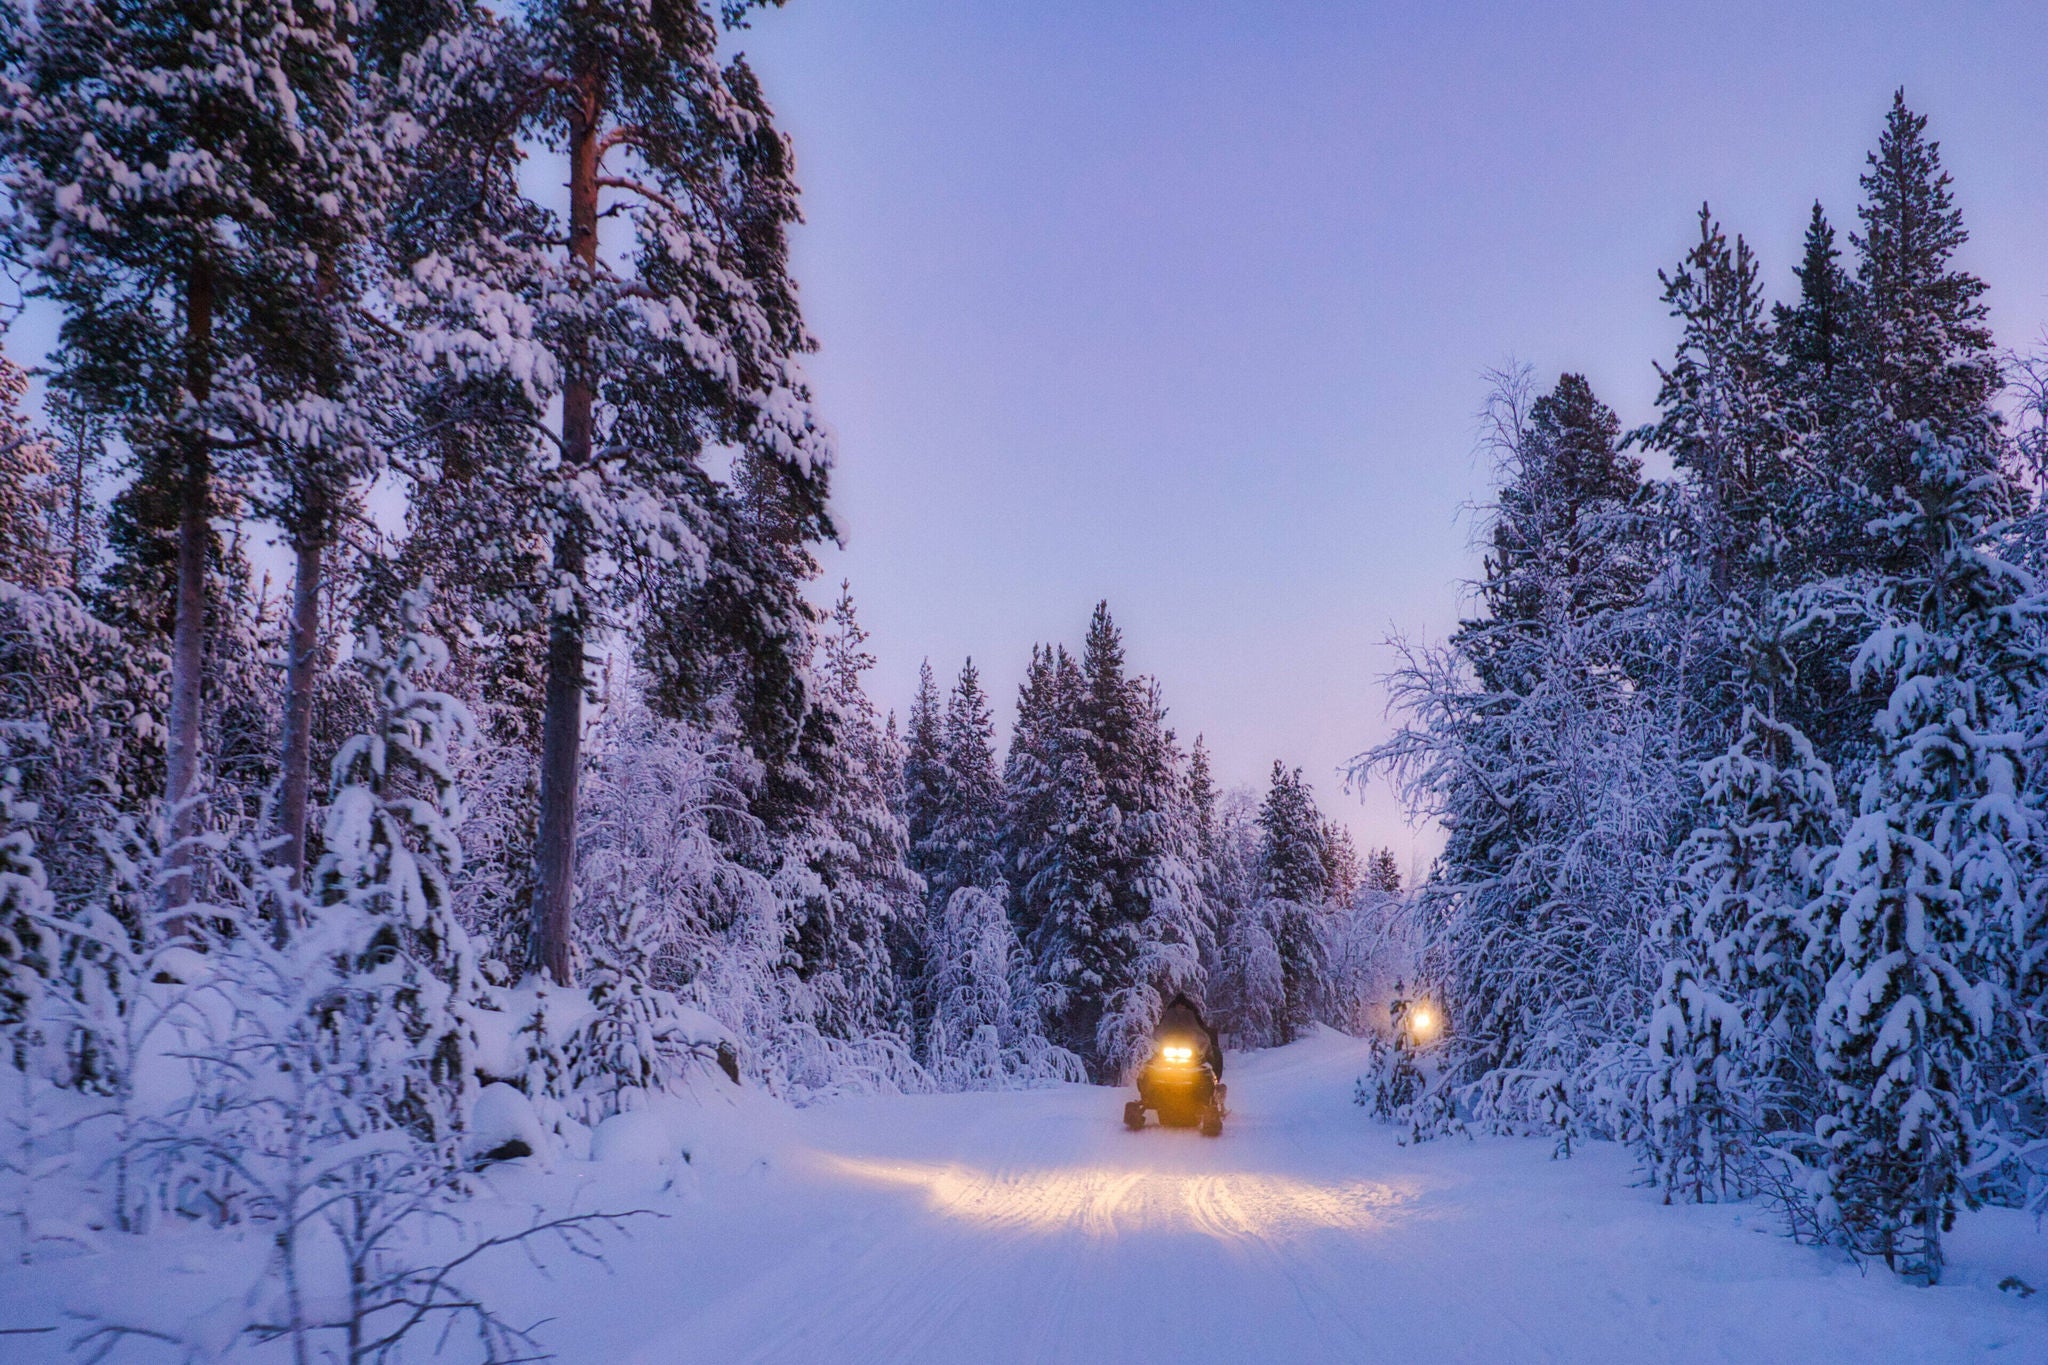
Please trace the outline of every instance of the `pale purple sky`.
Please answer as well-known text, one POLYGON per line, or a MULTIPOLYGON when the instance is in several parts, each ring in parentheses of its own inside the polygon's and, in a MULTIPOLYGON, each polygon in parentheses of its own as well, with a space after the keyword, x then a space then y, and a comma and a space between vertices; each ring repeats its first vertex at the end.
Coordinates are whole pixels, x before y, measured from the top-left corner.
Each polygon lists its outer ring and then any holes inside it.
MULTIPOLYGON (((808 221, 794 239, 807 316, 823 347, 809 366, 842 452, 835 488, 846 549, 826 555, 831 581, 850 576, 880 662, 872 687, 881 705, 905 708, 924 656, 946 680, 973 654, 1006 726, 1032 642, 1080 639, 1094 601, 1111 600, 1134 667, 1161 677, 1181 736, 1206 733, 1224 783, 1261 784, 1275 757, 1305 768, 1327 810, 1408 860, 1434 851, 1386 790, 1345 796, 1339 766, 1387 731, 1381 687, 1389 632, 1437 638, 1454 624, 1473 563, 1465 508, 1487 492, 1473 444, 1484 369, 1511 361, 1584 371, 1629 426, 1650 418, 1654 371, 1674 337, 1655 277, 1690 245, 1701 200, 1760 248, 1769 287, 1786 292, 1810 201, 1819 196, 1844 234, 1855 226, 1856 180, 1897 85, 1932 122, 1973 236, 1964 261, 1986 277, 2000 343, 2035 345, 2048 318, 2048 5, 2016 3, 1374 4, 1319 0, 791 0, 740 37, 796 147, 808 221)), ((54 321, 35 309, 7 341, 19 359, 38 361, 54 321)))
POLYGON ((1520 358, 1545 377, 1578 368, 1631 425, 1646 419, 1672 335, 1655 276, 1691 244, 1702 199, 1759 248, 1772 291, 1785 293, 1810 202, 1820 197, 1844 234, 1854 226, 1858 173, 1899 84, 1941 141, 1973 239, 1964 259, 1988 278, 2000 343, 2034 343, 2048 314, 2048 8, 2038 4, 1396 4, 1102 0, 792 0, 741 37, 796 148, 808 219, 794 247, 808 318, 823 347, 810 369, 841 443, 836 495, 847 545, 827 566, 850 577, 878 653, 877 699, 901 709, 925 655, 945 679, 972 653, 1006 721, 1033 640, 1078 641, 1094 600, 1110 599, 1135 667, 1161 677, 1181 735, 1206 732, 1226 783, 1259 783, 1275 757, 1305 767, 1327 809, 1406 858, 1433 849, 1384 791, 1359 804, 1341 792, 1338 766, 1383 732, 1387 633, 1438 636, 1454 623, 1473 561, 1463 506, 1485 496, 1473 442, 1484 368, 1520 358))

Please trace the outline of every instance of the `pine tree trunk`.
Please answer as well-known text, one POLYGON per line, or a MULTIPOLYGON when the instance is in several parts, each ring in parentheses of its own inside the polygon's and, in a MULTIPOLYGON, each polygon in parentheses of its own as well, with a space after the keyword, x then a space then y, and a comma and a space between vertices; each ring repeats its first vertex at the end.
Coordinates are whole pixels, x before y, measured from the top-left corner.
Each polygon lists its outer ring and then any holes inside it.
POLYGON ((279 826, 282 842, 276 854, 276 864, 288 870, 293 887, 304 885, 311 778, 310 771, 312 710, 319 649, 319 605, 324 566, 324 508, 314 508, 306 518, 311 524, 298 532, 283 724, 279 826))
MULTIPOLYGON (((536 864, 536 947, 541 966, 561 985, 572 984, 573 889, 585 657, 580 605, 551 613, 543 721, 540 810, 536 864)), ((599 82, 588 75, 578 83, 584 95, 570 131, 570 253, 575 262, 594 273, 597 253, 599 82)), ((594 383, 586 357, 571 355, 565 369, 563 400, 563 454, 565 478, 588 466, 593 444, 594 383)), ((572 510, 564 509, 564 523, 555 538, 554 569, 557 585, 580 584, 586 558, 581 527, 572 510)))
MULTIPOLYGON (((194 428, 185 433, 176 557, 176 589, 167 749, 166 803, 170 816, 171 846, 167 855, 163 889, 165 906, 174 910, 194 900, 192 840, 198 829, 197 790, 200 746, 210 491, 210 453, 204 429, 194 428)), ((193 402, 202 402, 209 396, 214 277, 205 260, 193 261, 186 294, 185 385, 193 402)), ((182 931, 182 921, 173 921, 172 932, 182 931)))

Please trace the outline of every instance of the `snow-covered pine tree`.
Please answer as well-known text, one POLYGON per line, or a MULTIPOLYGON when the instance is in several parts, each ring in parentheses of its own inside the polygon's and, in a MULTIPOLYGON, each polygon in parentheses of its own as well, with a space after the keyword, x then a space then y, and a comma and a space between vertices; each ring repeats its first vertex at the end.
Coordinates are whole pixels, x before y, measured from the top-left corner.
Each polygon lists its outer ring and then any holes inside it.
POLYGON ((1666 306, 1684 325, 1676 355, 1668 367, 1660 365, 1659 421, 1650 437, 1686 475, 1697 526, 1693 537, 1704 563, 1706 586, 1716 599, 1750 595, 1756 578, 1771 574, 1781 533, 1777 528, 1789 491, 1785 428, 1770 367, 1770 343, 1755 258, 1741 236, 1731 245, 1705 205, 1699 214, 1700 238, 1673 273, 1660 272, 1666 306))
POLYGON ((1285 1043, 1300 1035, 1320 1015, 1328 968, 1324 930, 1331 896, 1325 825, 1300 771, 1275 761, 1267 794, 1259 812, 1262 916, 1269 922, 1280 964, 1285 1003, 1277 1022, 1275 1041, 1285 1043))
MULTIPOLYGON (((1926 118, 1908 109, 1902 90, 1896 93, 1876 150, 1868 155, 1859 215, 1862 231, 1850 238, 1858 253, 1854 342, 1867 386, 1853 415, 1855 474, 1872 516, 1889 513, 1894 488, 1914 488, 1927 441, 1975 444, 2000 379, 1986 318, 1985 282, 1952 264, 1968 237, 1935 141, 1926 136, 1926 118)), ((1879 553, 1907 554, 1897 538, 1879 531, 1869 547, 1879 553)))
POLYGON ((165 798, 173 813, 172 861, 163 891, 172 905, 192 895, 190 839, 198 827, 205 680, 223 681, 207 664, 208 563, 231 469, 217 466, 242 449, 271 412, 269 382, 292 367, 294 336, 287 326, 308 283, 299 232, 341 215, 326 168, 336 151, 323 122, 350 67, 334 42, 337 8, 288 0, 245 0, 196 8, 173 0, 55 1, 38 6, 0 122, 21 249, 37 272, 34 288, 64 310, 58 353, 65 383, 99 411, 118 415, 145 502, 176 539, 165 798))
POLYGON ((1003 774, 1005 796, 1004 843, 1006 873, 1013 889, 1012 916, 1028 954, 1034 954, 1040 928, 1046 920, 1063 853, 1061 811, 1065 756, 1074 745, 1070 719, 1079 676, 1065 648, 1036 645, 1022 685, 1003 774))
POLYGON ((32 1051, 38 1046, 43 999, 59 969, 58 947, 46 924, 57 908, 41 861, 35 854, 34 823, 38 813, 34 805, 23 800, 16 752, 27 738, 0 726, 0 1043, 14 1068, 27 1068, 32 1051))
POLYGON ((1198 733, 1189 755, 1186 785, 1186 799, 1201 861, 1198 868, 1205 879, 1215 852, 1220 794, 1216 786, 1210 758, 1203 735, 1198 733))
POLYGON ((577 1120, 592 1125, 613 1114, 633 1110, 650 1093, 659 1093, 679 1079, 691 1056, 691 1040, 685 1037, 674 995, 654 984, 655 960, 660 949, 660 936, 643 895, 624 906, 613 907, 593 936, 587 979, 589 999, 595 1014, 568 1046, 566 1087, 571 1097, 582 1102, 577 1120))
POLYGON ((304 16, 302 42, 321 50, 300 97, 300 121, 316 130, 317 153, 300 169, 299 195, 318 212, 278 225, 280 255, 297 267, 297 286, 263 321, 278 337, 265 386, 266 408, 249 416, 261 458, 251 487, 253 512, 277 524, 293 558, 292 589, 286 622, 272 855, 295 884, 305 880, 313 793, 315 704, 334 651, 324 628, 336 579, 335 553, 365 485, 380 472, 403 424, 404 381, 411 370, 399 330, 372 309, 387 297, 393 255, 385 249, 389 216, 401 184, 395 169, 404 157, 386 155, 389 144, 409 142, 405 113, 393 106, 392 77, 404 42, 417 29, 373 6, 324 5, 304 16))
POLYGON ((62 563, 62 584, 78 595, 87 598, 96 580, 105 536, 105 509, 100 503, 97 484, 108 462, 107 437, 109 424, 104 415, 85 406, 58 384, 45 388, 44 409, 50 425, 57 470, 57 544, 62 563))
POLYGON ((375 628, 366 630, 354 657, 376 701, 373 728, 347 742, 336 756, 323 838, 324 854, 312 879, 313 923, 306 929, 353 973, 372 980, 375 989, 338 993, 330 1030, 370 1039, 396 1050, 390 1092, 381 1098, 395 1120, 431 1139, 443 1138, 459 1127, 475 1077, 471 1029, 463 1014, 480 992, 468 937, 453 914, 451 882, 462 866, 455 830, 462 820, 462 801, 452 767, 453 752, 471 725, 458 701, 421 683, 446 660, 445 646, 425 631, 425 591, 404 596, 390 645, 375 628), (371 1009, 371 1018, 349 1013, 359 1007, 371 1009))
POLYGON ((1171 991, 1196 984, 1199 904, 1178 762, 1153 685, 1126 673, 1121 636, 1104 602, 1094 612, 1079 663, 1060 650, 1039 654, 1027 679, 1010 758, 1011 839, 1023 843, 1015 859, 1032 955, 1053 1040, 1082 1056, 1097 1077, 1117 1075, 1139 1048, 1171 991))
POLYGON ((0 353, 0 578, 37 591, 74 586, 60 529, 64 499, 52 438, 33 423, 22 406, 28 390, 27 375, 10 358, 0 353))
POLYGON ((1979 413, 1974 441, 1942 436, 1931 420, 1882 527, 1892 571, 1873 588, 1867 609, 1875 625, 1854 663, 1860 685, 1889 693, 1877 723, 1884 760, 1870 775, 1834 866, 1823 925, 1840 956, 1820 1009, 1819 1056, 1828 1089, 1815 1133, 1827 1150, 1823 1220, 1851 1245, 1926 1283, 1938 1282, 1944 1265, 1942 1237, 1951 1225, 1973 1149, 1971 1080, 1992 1026, 2002 956, 2037 933, 2043 823, 2039 809, 2022 799, 2030 757, 2020 715, 2048 671, 2037 622, 2045 606, 2032 579, 2000 558, 1992 537, 2009 504, 1990 411, 1979 413))
POLYGON ((1019 967, 1020 951, 1002 899, 983 887, 971 884, 955 890, 931 921, 930 944, 932 1016, 925 1048, 928 1065, 942 1086, 961 1089, 996 1088, 1018 1082, 1084 1079, 1080 1059, 1044 1040, 1034 994, 1019 967))
MULTIPOLYGON (((796 359, 808 347, 787 269, 785 229, 797 214, 787 148, 743 59, 721 60, 716 20, 698 3, 643 5, 535 0, 504 20, 472 10, 449 37, 429 45, 417 87, 433 105, 422 125, 493 130, 494 144, 472 158, 496 192, 470 204, 465 233, 422 243, 406 298, 423 346, 454 380, 486 380, 511 401, 496 410, 523 424, 527 467, 517 484, 551 550, 535 892, 537 955, 558 982, 571 980, 575 833, 587 643, 629 593, 657 598, 667 582, 687 593, 708 589, 721 624, 781 654, 775 703, 788 721, 772 756, 790 753, 802 709, 802 610, 793 590, 792 548, 829 531, 822 498, 831 454, 796 359), (523 138, 567 153, 567 197, 543 203, 539 183, 512 175, 523 138), (742 449, 741 471, 761 494, 752 501, 713 479, 700 457, 711 442, 742 449), (616 220, 622 230, 601 242, 600 224, 616 220)), ((686 693, 702 682, 704 641, 675 638, 674 630, 714 633, 703 600, 672 613, 662 601, 644 641, 652 664, 686 693)))
POLYGON ((947 780, 944 771, 946 756, 945 716, 929 659, 920 665, 918 684, 910 709, 905 746, 904 777, 904 817, 912 867, 931 884, 943 863, 943 855, 933 836, 947 780))
POLYGON ((1819 202, 1813 204, 1795 275, 1799 282, 1798 299, 1772 307, 1772 380, 1791 444, 1791 458, 1809 486, 1799 508, 1787 508, 1778 526, 1785 537, 1785 577, 1790 582, 1806 581, 1855 567, 1863 558, 1866 514, 1853 477, 1854 462, 1846 441, 1848 421, 1864 385, 1862 355, 1857 336, 1863 301, 1855 281, 1843 267, 1835 231, 1819 202))
POLYGON ((1212 936, 1204 964, 1212 1022, 1238 1047, 1265 1047, 1275 1041, 1275 1023, 1284 1015, 1285 990, 1272 930, 1260 898, 1258 803, 1250 791, 1239 787, 1218 797, 1210 855, 1203 871, 1202 896, 1212 922, 1212 936))
POLYGON ((1368 857, 1362 883, 1366 890, 1387 895, 1397 895, 1403 890, 1403 880, 1398 861, 1391 847, 1380 847, 1368 857))
POLYGON ((942 760, 937 773, 941 791, 935 806, 929 846, 933 851, 924 874, 933 904, 962 887, 974 884, 999 893, 1003 885, 1000 843, 1004 796, 995 758, 993 718, 972 658, 967 660, 948 699, 942 726, 942 760))
POLYGON ((880 717, 864 691, 863 676, 874 665, 848 586, 843 584, 827 628, 819 638, 815 669, 821 686, 793 762, 785 768, 786 781, 802 785, 781 795, 786 818, 772 830, 779 844, 772 884, 792 909, 796 969, 816 998, 815 1024, 825 1035, 852 1041, 903 1025, 889 943, 894 925, 915 915, 921 886, 906 862, 906 835, 891 806, 889 769, 896 759, 884 748, 880 717))
POLYGON ((1347 827, 1333 819, 1325 819, 1322 827, 1323 857, 1327 886, 1327 898, 1333 905, 1347 905, 1363 885, 1364 870, 1359 860, 1355 844, 1347 827))
POLYGON ((1255 899, 1229 913, 1216 954, 1217 964, 1211 978, 1218 1007, 1217 1023, 1237 1046, 1245 1048, 1272 1046, 1287 1040, 1289 1001, 1285 966, 1279 944, 1274 902, 1255 899))
POLYGON ((1704 766, 1705 814, 1679 857, 1681 876, 1662 983, 1650 1019, 1648 1146, 1667 1201, 1741 1197, 1755 1187, 1760 1143, 1809 1129, 1819 1106, 1819 1084, 1811 1043, 1821 992, 1832 972, 1831 947, 1819 934, 1818 901, 1842 828, 1832 772, 1800 731, 1751 707, 1729 752, 1704 766))
POLYGON ((1094 1040, 1106 1069, 1129 1070, 1148 1056, 1156 1023, 1168 1000, 1181 992, 1199 1001, 1205 992, 1200 962, 1213 952, 1214 921, 1203 899, 1199 879, 1199 839, 1194 812, 1188 803, 1185 765, 1173 733, 1166 725, 1167 711, 1156 679, 1132 679, 1141 702, 1132 758, 1135 777, 1128 809, 1121 811, 1125 892, 1135 908, 1136 951, 1122 985, 1111 992, 1094 1040))

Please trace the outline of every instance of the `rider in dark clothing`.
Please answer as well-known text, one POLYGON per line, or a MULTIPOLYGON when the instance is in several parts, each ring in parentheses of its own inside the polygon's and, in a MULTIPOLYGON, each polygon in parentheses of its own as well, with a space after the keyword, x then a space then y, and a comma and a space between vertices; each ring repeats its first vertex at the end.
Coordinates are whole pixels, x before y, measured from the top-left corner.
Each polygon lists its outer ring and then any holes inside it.
POLYGON ((1217 1035, 1206 1023, 1196 1005, 1184 994, 1176 994, 1162 1012, 1154 1034, 1156 1040, 1172 1038, 1198 1038, 1203 1042, 1205 1058, 1219 1081, 1223 1073, 1223 1055, 1217 1035))

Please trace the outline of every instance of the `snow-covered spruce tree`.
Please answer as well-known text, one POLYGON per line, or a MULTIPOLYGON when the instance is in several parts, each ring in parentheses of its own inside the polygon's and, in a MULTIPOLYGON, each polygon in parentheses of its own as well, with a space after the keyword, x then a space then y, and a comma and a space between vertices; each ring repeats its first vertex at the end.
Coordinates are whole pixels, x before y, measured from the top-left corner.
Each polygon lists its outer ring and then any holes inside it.
POLYGON ((53 892, 64 906, 76 906, 96 896, 105 868, 99 837, 124 815, 143 810, 160 787, 162 769, 163 655, 135 645, 88 612, 68 591, 36 592, 0 579, 0 724, 41 737, 31 751, 18 754, 23 798, 36 804, 37 843, 53 892))
MULTIPOLYGON (((716 20, 694 1, 644 5, 534 0, 503 19, 470 11, 415 64, 424 124, 469 129, 495 124, 497 144, 460 169, 494 189, 471 204, 464 234, 427 242, 411 270, 410 306, 424 346, 452 378, 509 386, 519 405, 494 409, 523 418, 529 467, 519 484, 551 549, 536 867, 536 956, 559 982, 571 981, 575 833, 587 643, 631 590, 651 599, 663 578, 700 586, 722 565, 739 602, 769 555, 750 555, 745 506, 706 471, 699 457, 711 441, 742 448, 743 467, 774 482, 782 532, 801 540, 827 531, 822 500, 830 445, 813 417, 796 356, 809 347, 788 275, 784 231, 797 212, 787 149, 743 60, 720 62, 716 20), (521 138, 567 154, 566 199, 543 203, 515 173, 521 138), (616 220, 623 230, 603 241, 599 225, 616 220)), ((649 645, 664 660, 679 652, 658 640, 649 645)))
POLYGON ((904 777, 904 814, 911 865, 930 885, 945 859, 933 835, 947 778, 944 771, 946 758, 945 716, 930 661, 921 663, 917 689, 912 701, 905 740, 904 777))
POLYGON ((1704 766, 1705 813, 1678 860, 1682 869, 1663 978, 1651 1017, 1647 1146, 1667 1199, 1698 1200, 1743 1196, 1755 1187, 1761 1144, 1810 1129, 1820 1098, 1811 1042, 1821 991, 1832 971, 1831 948, 1819 935, 1818 900, 1842 829, 1832 771, 1798 730, 1750 707, 1731 750, 1704 766))
POLYGON ((594 1014, 569 1045, 565 1083, 568 1094, 582 1105, 575 1118, 591 1126, 611 1115, 633 1109, 649 1093, 661 1092, 680 1078, 693 1053, 673 994, 653 984, 660 935, 643 897, 612 908, 593 936, 587 983, 594 1014))
POLYGON ((348 741, 336 756, 323 836, 324 854, 312 878, 314 934, 371 988, 340 992, 334 1016, 320 1021, 354 1048, 365 1037, 396 1050, 387 1090, 380 1098, 394 1120, 434 1141, 458 1129, 474 1079, 472 1032, 463 1015, 481 991, 468 938, 452 911, 452 880, 462 866, 455 830, 463 816, 452 765, 453 751, 471 726, 466 713, 450 695, 421 686, 421 677, 445 662, 446 648, 424 631, 425 593, 401 598, 399 621, 389 648, 375 628, 366 630, 355 657, 375 699, 375 728, 348 741), (364 1018, 351 1013, 361 1005, 374 1011, 364 1018))
POLYGON ((945 933, 942 920, 953 893, 966 886, 980 886, 1007 907, 1010 896, 1004 865, 1005 792, 996 765, 992 715, 971 659, 965 665, 941 715, 937 713, 937 695, 928 663, 920 672, 919 688, 911 712, 911 746, 905 757, 906 813, 915 817, 917 833, 911 845, 911 865, 925 883, 924 911, 898 958, 902 984, 919 1039, 928 1039, 933 1018, 935 975, 943 965, 928 956, 945 933))
POLYGON ((1262 916, 1269 924, 1279 958, 1285 1003, 1277 1022, 1275 1041, 1283 1044, 1302 1034, 1320 1014, 1328 967, 1324 930, 1331 897, 1324 822, 1299 769, 1290 770, 1276 760, 1269 789, 1259 814, 1262 916))
POLYGON ((1218 1023, 1237 1046, 1249 1048, 1275 1045, 1286 1040, 1289 1011, 1286 971, 1279 942, 1274 903, 1255 898, 1231 911, 1216 952, 1217 964, 1211 982, 1218 1005, 1218 1023))
POLYGON ((1133 804, 1122 815, 1129 869, 1128 892, 1141 910, 1136 922, 1137 951, 1124 985, 1110 995, 1095 1041, 1107 1065, 1126 1071, 1142 1063, 1151 1049, 1153 1032, 1164 1006, 1178 992, 1200 1000, 1204 986, 1200 963, 1213 937, 1213 923, 1203 900, 1198 877, 1199 841, 1195 816, 1188 803, 1183 758, 1166 720, 1167 713, 1157 680, 1133 679, 1141 699, 1140 724, 1136 735, 1133 804))
POLYGON ((142 492, 175 543, 165 798, 173 812, 172 865, 163 890, 173 904, 193 893, 187 866, 198 819, 213 517, 227 500, 223 481, 271 415, 271 382, 294 367, 292 319, 308 287, 307 236, 343 215, 329 168, 338 152, 326 123, 349 72, 347 50, 336 42, 337 7, 268 0, 198 7, 162 0, 125 0, 112 4, 52 0, 37 7, 0 125, 22 251, 37 271, 34 288, 64 310, 58 356, 66 384, 99 411, 118 416, 142 492))
POLYGON ((28 387, 26 374, 8 357, 0 353, 0 578, 37 591, 60 587, 75 588, 60 530, 64 498, 53 440, 30 420, 22 406, 28 387))
POLYGON ((1325 819, 1322 827, 1323 856, 1328 898, 1333 904, 1347 904, 1361 887, 1364 879, 1364 868, 1359 859, 1356 847, 1348 828, 1332 819, 1325 819))
POLYGON ((24 738, 0 729, 0 1044, 14 1068, 26 1068, 39 1044, 43 999, 59 971, 58 945, 46 924, 57 910, 42 863, 36 855, 33 826, 38 811, 22 799, 16 756, 24 738))
POLYGON ((1020 950, 1001 897, 985 887, 970 884, 954 891, 930 922, 929 939, 931 1018, 925 1046, 926 1063, 942 1086, 960 1089, 1000 1088, 1009 1084, 1086 1079, 1080 1059, 1044 1039, 1034 994, 1019 969, 1020 950))
MULTIPOLYGON (((1067 768, 1066 757, 1077 743, 1072 723, 1073 698, 1078 688, 1078 672, 1064 647, 1036 645, 1021 688, 1002 779, 1005 793, 1004 841, 1005 869, 1013 890, 1012 917, 1037 969, 1034 945, 1049 913, 1051 893, 1058 883, 1064 854, 1063 783, 1086 774, 1085 767, 1067 768)), ((913 716, 913 753, 917 742, 913 716)))
POLYGON ((821 638, 814 667, 820 683, 818 701, 806 719, 796 758, 787 770, 803 787, 797 803, 776 833, 779 863, 772 878, 776 892, 791 905, 796 969, 816 998, 815 1024, 829 1036, 855 1041, 903 1027, 889 942, 894 925, 916 914, 920 886, 906 863, 905 833, 891 806, 889 770, 899 761, 885 749, 880 719, 861 681, 874 662, 845 584, 821 638))
POLYGON ((1367 857, 1361 884, 1345 901, 1333 907, 1327 931, 1328 985, 1325 1017, 1337 1028, 1360 1037, 1378 1031, 1386 1017, 1398 981, 1411 977, 1415 967, 1412 924, 1397 862, 1390 849, 1380 848, 1367 857))
POLYGON ((1992 536, 2008 502, 1988 413, 1973 443, 1941 439, 1930 425, 1884 527, 1896 572, 1879 581, 1867 606, 1875 626, 1854 663, 1858 683, 1890 694, 1877 720, 1885 761, 1870 774, 1830 878, 1825 928, 1840 956, 1820 1009, 1819 1054, 1828 1089, 1815 1133, 1826 1149, 1823 1221, 1856 1250, 1883 1258, 1903 1274, 1932 1284, 1943 1272, 1942 1236, 1951 1224, 1973 1148, 1971 1077, 1992 1026, 2000 960, 2010 947, 2030 942, 2038 920, 2041 813, 2021 797, 2028 765, 2021 709, 2048 672, 2036 621, 2043 607, 2032 579, 1999 558, 1992 536))
MULTIPOLYGON (((1806 582, 1853 570, 1866 563, 1868 509, 1854 474, 1857 461, 1850 444, 1854 415, 1867 396, 1865 349, 1859 343, 1864 299, 1855 280, 1843 267, 1836 233, 1820 204, 1814 204, 1795 273, 1800 289, 1796 301, 1774 305, 1772 312, 1772 381, 1791 444, 1790 458, 1808 485, 1796 509, 1788 507, 1778 523, 1785 540, 1782 566, 1787 583, 1806 582)), ((1807 689, 1830 689, 1838 697, 1850 690, 1836 660, 1854 647, 1854 640, 1817 632, 1808 645, 1807 689)), ((1827 748, 1833 736, 1816 735, 1827 748)))
POLYGON ((923 871, 933 903, 964 886, 975 885, 993 889, 1002 885, 1000 841, 1004 794, 995 759, 993 718, 973 660, 968 658, 950 695, 942 727, 943 759, 939 769, 940 799, 935 803, 927 867, 923 871))
POLYGON ((1785 427, 1770 366, 1770 343, 1755 259, 1742 237, 1730 244, 1704 204, 1699 214, 1700 238, 1675 271, 1661 274, 1666 305, 1684 327, 1672 364, 1660 367, 1659 420, 1649 438, 1684 472, 1706 587, 1716 600, 1749 595, 1760 573, 1768 574, 1789 487, 1785 427))
POLYGON ((1238 788, 1218 797, 1209 856, 1203 870, 1202 893, 1213 927, 1204 963, 1212 1021, 1237 1047, 1265 1047, 1274 1042, 1276 1022, 1284 1015, 1285 990, 1272 928, 1260 898, 1258 802, 1249 790, 1238 788))
POLYGON ((1193 823, 1187 812, 1179 759, 1153 684, 1126 674, 1121 639, 1105 604, 1097 605, 1079 664, 1062 650, 1036 652, 1022 692, 1006 778, 1010 804, 1009 837, 1026 940, 1053 1041, 1083 1056, 1097 1077, 1116 1075, 1142 1047, 1160 1008, 1175 989, 1199 989, 1200 893, 1195 881, 1193 823))
MULTIPOLYGON (((1979 277, 1953 267, 1953 257, 1968 239, 1937 144, 1926 136, 1926 118, 1909 109, 1897 91, 1876 150, 1868 155, 1859 215, 1862 231, 1850 238, 1858 253, 1853 339, 1864 388, 1848 418, 1855 477, 1870 517, 1893 512, 1893 489, 1917 486, 1922 451, 1929 440, 1975 445, 2000 380, 1979 277)), ((1866 546, 1880 555, 1912 556, 1895 535, 1878 528, 1867 533, 1866 546)), ((1906 568, 1908 560, 1885 559, 1888 572, 1906 568)))

